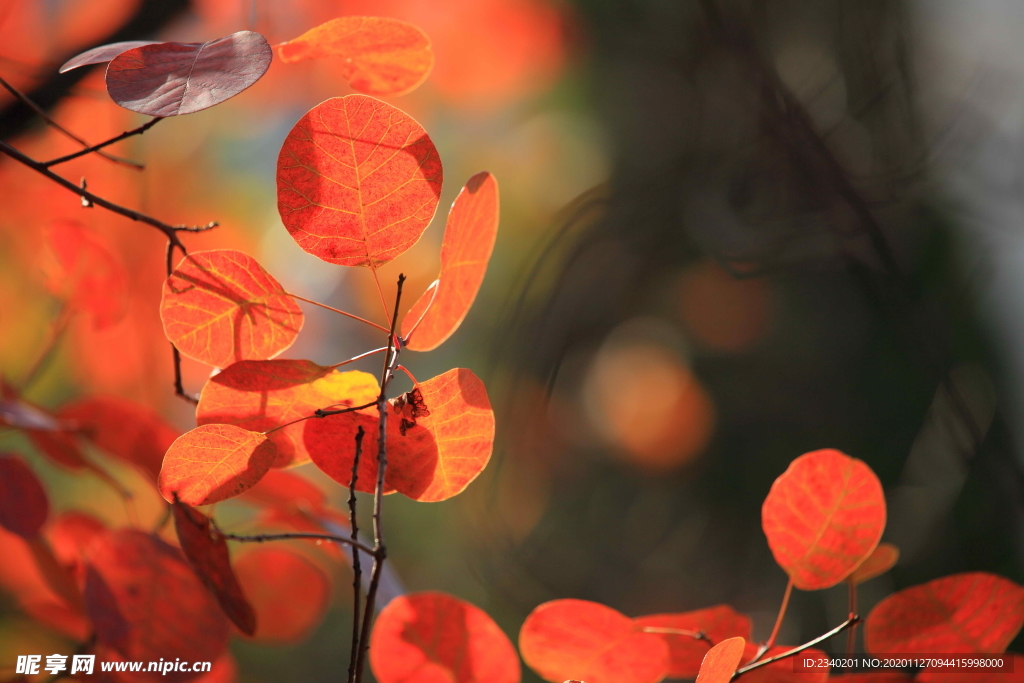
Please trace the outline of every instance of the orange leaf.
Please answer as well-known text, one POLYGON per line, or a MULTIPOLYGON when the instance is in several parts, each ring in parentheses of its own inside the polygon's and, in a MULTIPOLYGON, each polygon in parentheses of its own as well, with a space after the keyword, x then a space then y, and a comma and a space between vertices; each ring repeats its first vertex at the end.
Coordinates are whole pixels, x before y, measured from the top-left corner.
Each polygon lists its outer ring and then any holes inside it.
POLYGON ((425 80, 434 63, 429 37, 415 25, 391 18, 347 16, 331 20, 306 32, 297 38, 277 46, 279 58, 287 64, 308 59, 337 56, 344 60, 341 72, 355 90, 371 95, 384 96, 404 94, 416 88, 425 80))
POLYGON ((137 466, 155 482, 160 470, 164 454, 180 433, 164 421, 160 415, 146 406, 112 396, 97 396, 80 400, 62 407, 57 414, 62 420, 71 423, 97 446, 112 456, 137 466))
POLYGON ((373 673, 379 683, 409 683, 413 681, 445 681, 449 683, 520 683, 520 668, 516 651, 506 635, 484 611, 471 604, 444 593, 431 591, 411 594, 395 598, 380 613, 371 636, 369 655, 373 673))
POLYGON ((250 488, 265 475, 276 456, 276 448, 266 435, 231 425, 213 424, 200 426, 179 437, 168 450, 158 478, 158 486, 163 497, 170 502, 181 501, 194 506, 210 504, 235 496, 250 488))
POLYGON ((696 683, 728 683, 738 667, 744 652, 746 642, 743 637, 733 637, 720 642, 708 651, 702 662, 696 679, 696 683))
POLYGON ((437 151, 423 128, 409 116, 393 106, 362 94, 326 100, 309 111, 296 123, 281 148, 277 164, 278 208, 285 226, 302 249, 326 261, 347 266, 380 266, 401 254, 417 241, 435 213, 442 184, 442 167, 437 151))
MULTIPOLYGON (((106 526, 94 517, 79 511, 72 510, 57 515, 47 527, 45 535, 58 562, 77 575, 82 568, 82 564, 92 543, 106 532, 106 526)), ((84 573, 80 578, 84 580, 84 573)))
POLYGON ((286 349, 294 342, 303 324, 303 312, 276 280, 250 256, 234 250, 215 250, 193 253, 183 259, 165 282, 160 309, 165 335, 187 357, 218 367, 224 367, 241 360, 260 360, 272 358, 286 349))
MULTIPOLYGON (((239 361, 212 377, 203 388, 196 414, 197 424, 225 423, 237 425, 253 431, 266 431, 311 415, 320 408, 362 405, 374 401, 380 392, 375 376, 361 371, 338 372, 305 360, 280 360, 268 361, 239 361)), ((279 451, 273 467, 301 464, 310 459, 303 441, 304 424, 300 422, 277 430, 268 435, 279 451)))
POLYGON ((776 479, 762 507, 762 525, 775 559, 792 579, 795 587, 804 590, 822 589, 835 585, 844 579, 871 554, 878 543, 885 525, 886 513, 884 496, 879 480, 865 463, 832 449, 824 449, 805 454, 794 460, 786 471, 776 479))
MULTIPOLYGON (((461 492, 481 473, 491 456, 494 434, 494 418, 484 385, 469 369, 454 369, 417 385, 412 392, 389 402, 386 484, 417 501, 432 502, 444 500, 461 492)), ((378 422, 376 408, 307 421, 304 434, 305 444, 315 464, 335 480, 347 486, 351 477, 356 430, 361 424, 365 432, 357 489, 369 492, 373 490, 377 475, 377 440, 378 422)))
POLYGON ((984 572, 970 572, 948 576, 900 591, 879 602, 868 616, 865 625, 865 642, 867 650, 873 654, 896 653, 905 654, 952 653, 1002 653, 1024 625, 1024 588, 1007 579, 984 572))
POLYGON ((197 576, 214 596, 227 617, 246 635, 252 635, 256 627, 256 618, 252 607, 248 602, 231 567, 229 554, 225 538, 206 516, 199 511, 180 502, 172 505, 176 531, 182 551, 197 576))
POLYGON ((490 173, 482 172, 471 178, 453 203, 447 222, 441 250, 441 267, 436 287, 426 291, 407 313, 402 324, 402 336, 409 338, 408 348, 419 351, 430 351, 445 341, 459 327, 472 305, 482 283, 496 238, 499 218, 498 183, 490 173))
POLYGON ((49 514, 49 505, 47 496, 42 484, 31 469, 20 459, 9 454, 0 454, 0 526, 26 539, 37 537, 49 514))
MULTIPOLYGON (((728 638, 735 637, 752 638, 752 624, 749 617, 736 611, 729 605, 720 605, 684 613, 650 615, 636 618, 636 623, 644 629, 656 629, 689 631, 694 634, 702 633, 714 643, 719 643, 728 638)), ((694 678, 698 675, 703 660, 709 649, 707 641, 693 636, 660 632, 660 636, 665 640, 670 652, 670 667, 667 675, 672 678, 694 678)))
POLYGON ((88 312, 92 317, 95 329, 108 328, 122 319, 127 309, 128 295, 127 276, 124 267, 107 246, 95 235, 78 222, 69 220, 55 220, 48 231, 49 245, 54 258, 47 269, 47 287, 54 294, 65 300, 72 308, 88 312))
MULTIPOLYGON (((108 533, 94 544, 86 571, 85 594, 86 610, 95 625, 96 646, 112 648, 128 660, 151 661, 179 658, 186 660, 213 661, 225 650, 228 639, 228 624, 210 595, 186 564, 179 551, 155 537, 136 530, 121 530, 108 533)), ((165 679, 178 682, 196 677, 192 672, 171 672, 165 679)))
POLYGON ((24 430, 29 438, 39 451, 58 464, 74 469, 89 468, 89 464, 85 459, 74 433, 66 431, 33 430, 24 430))
POLYGON ((331 587, 328 576, 298 553, 272 548, 261 548, 241 555, 235 564, 235 570, 241 584, 256 612, 258 627, 254 637, 259 642, 288 643, 304 640, 321 621, 328 608, 331 587))
POLYGON ((885 573, 895 565, 899 557, 899 550, 895 545, 887 543, 880 543, 868 558, 863 561, 846 580, 855 584, 859 584, 885 573))
POLYGON ((666 676, 669 664, 669 650, 663 639, 657 635, 644 633, 633 620, 613 609, 597 603, 581 600, 565 599, 544 603, 533 610, 521 627, 519 638, 519 649, 525 663, 544 679, 556 683, 571 679, 595 683, 656 683, 666 676))

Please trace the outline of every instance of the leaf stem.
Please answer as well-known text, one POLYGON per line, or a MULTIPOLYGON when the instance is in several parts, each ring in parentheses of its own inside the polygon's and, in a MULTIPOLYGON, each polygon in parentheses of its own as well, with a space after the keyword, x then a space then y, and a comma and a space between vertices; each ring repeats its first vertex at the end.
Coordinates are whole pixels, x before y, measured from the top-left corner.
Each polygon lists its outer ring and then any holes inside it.
MULTIPOLYGON (((85 148, 76 152, 57 158, 48 161, 42 162, 42 166, 49 167, 69 161, 93 152, 98 152, 103 148, 132 136, 144 134, 164 117, 154 117, 143 125, 97 144, 85 148)), ((137 166, 140 170, 144 167, 139 163, 137 166)))
MULTIPOLYGON (((384 313, 387 318, 389 326, 391 326, 393 335, 394 328, 393 321, 389 315, 387 306, 379 280, 376 268, 371 266, 371 269, 376 287, 384 313)), ((397 306, 396 308, 396 317, 397 315, 397 306)))
POLYGON ((255 542, 260 543, 279 540, 327 540, 351 546, 374 556, 376 551, 372 548, 351 538, 332 534, 305 532, 288 532, 284 533, 251 535, 242 535, 230 533, 223 533, 224 538, 240 542, 255 542))
POLYGON ((714 643, 704 631, 695 631, 683 629, 678 629, 666 627, 660 627, 648 626, 641 629, 641 632, 670 635, 677 635, 689 637, 705 642, 710 647, 714 647, 714 643))
POLYGON ((388 329, 378 324, 363 318, 339 309, 330 306, 292 293, 286 292, 285 294, 290 297, 323 308, 364 323, 374 327, 387 333, 388 329))
POLYGON ((413 383, 415 385, 419 384, 415 377, 406 367, 402 365, 398 365, 397 369, 402 371, 413 383))
MULTIPOLYGON (((857 590, 856 583, 851 579, 847 579, 848 591, 848 613, 851 617, 857 614, 857 590)), ((847 634, 846 655, 847 666, 844 668, 848 671, 850 667, 849 663, 854 651, 856 635, 856 624, 853 624, 847 634)))
POLYGON ((369 356, 383 351, 387 351, 388 347, 381 347, 376 349, 363 353, 342 362, 328 366, 333 369, 343 366, 362 359, 369 356))
POLYGON ((751 663, 738 669, 733 675, 732 680, 750 671, 773 663, 797 654, 822 642, 846 629, 856 625, 860 620, 857 615, 851 615, 846 621, 822 635, 808 642, 772 657, 751 663))
POLYGON ((787 585, 774 626, 768 640, 759 647, 755 655, 748 664, 756 663, 775 643, 785 616, 793 589, 793 580, 790 578, 787 585))
POLYGON ((270 429, 262 433, 267 435, 273 432, 303 421, 316 418, 322 418, 333 415, 353 412, 378 405, 376 401, 359 406, 347 407, 343 409, 330 410, 324 409, 318 409, 311 415, 305 416, 270 429))

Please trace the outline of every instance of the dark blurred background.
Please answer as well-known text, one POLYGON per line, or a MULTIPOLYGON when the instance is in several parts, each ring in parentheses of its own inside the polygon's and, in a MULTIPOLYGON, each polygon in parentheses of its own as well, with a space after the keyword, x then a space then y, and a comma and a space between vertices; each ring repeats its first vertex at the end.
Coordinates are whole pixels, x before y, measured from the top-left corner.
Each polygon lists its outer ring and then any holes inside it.
MULTIPOLYGON (((867 462, 883 480, 890 510, 886 535, 903 553, 894 571, 861 587, 861 613, 893 590, 962 570, 988 570, 1024 583, 1024 485, 1019 437, 1024 394, 1024 253, 1021 169, 1024 57, 1018 38, 1024 6, 1011 1, 873 0, 766 1, 302 0, 296 2, 88 0, 43 3, 2 0, 0 6, 24 23, 33 6, 51 12, 34 22, 51 38, 49 49, 28 57, 9 18, 0 70, 60 116, 87 127, 103 120, 114 134, 137 123, 104 99, 100 72, 56 79, 52 67, 88 44, 155 35, 191 41, 256 27, 277 42, 339 14, 383 14, 419 23, 434 40, 439 62, 425 88, 394 103, 416 115, 435 139, 446 165, 445 205, 471 173, 489 168, 502 184, 502 228, 486 284, 462 330, 437 353, 409 361, 421 379, 456 365, 471 367, 486 380, 498 417, 498 447, 489 469, 462 496, 438 505, 388 498, 392 565, 408 590, 447 590, 488 610, 514 640, 523 619, 540 601, 570 597, 601 601, 630 615, 688 610, 725 602, 754 616, 756 638, 767 637, 786 584, 760 529, 760 506, 774 478, 804 451, 834 447, 867 462), (86 37, 66 38, 68 15, 101 5, 116 17, 86 37)), ((349 92, 327 65, 286 77, 273 66, 263 95, 255 89, 214 110, 156 127, 130 149, 151 166, 144 175, 98 177, 173 223, 220 219, 225 228, 189 242, 193 249, 231 246, 256 254, 287 288, 357 312, 374 311, 377 294, 361 278, 306 256, 288 240, 274 209, 273 158, 290 125, 316 101, 349 92)), ((82 329, 31 397, 45 405, 97 390, 150 403, 186 429, 194 425, 187 407, 169 396, 166 350, 155 314, 162 253, 129 225, 102 226, 139 268, 136 314, 113 359, 104 339, 82 329)), ((348 577, 337 569, 336 598, 326 621, 308 641, 280 648, 237 642, 241 680, 332 680, 347 662, 348 577)), ((45 328, 46 311, 21 264, 40 247, 23 212, 0 209, 4 365, 21 368, 45 328)), ((779 642, 798 645, 846 618, 844 589, 795 594, 779 642)), ((302 340, 285 355, 334 362, 372 346, 369 337, 332 318, 310 315, 302 340)), ((34 459, 60 507, 86 509, 116 524, 122 512, 107 494, 34 459)), ((381 279, 403 270, 420 290, 435 276, 442 212, 422 242, 381 279)), ((46 134, 19 105, 3 101, 0 135, 24 145, 45 143, 46 134)), ((198 390, 209 369, 186 364, 188 385, 198 390)), ((9 634, 29 628, 9 609, 0 630, 9 634)), ((3 448, 32 454, 24 443, 3 435, 3 448)), ((6 198, 14 194, 13 170, 3 165, 6 198)), ((70 195, 54 212, 78 208, 70 195)))

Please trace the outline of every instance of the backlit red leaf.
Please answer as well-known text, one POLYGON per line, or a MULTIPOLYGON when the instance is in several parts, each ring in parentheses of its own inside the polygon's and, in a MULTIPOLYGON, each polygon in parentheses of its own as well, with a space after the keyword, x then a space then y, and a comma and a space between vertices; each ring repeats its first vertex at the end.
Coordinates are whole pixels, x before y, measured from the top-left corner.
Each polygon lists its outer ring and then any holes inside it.
POLYGON ((864 560, 847 579, 855 584, 864 582, 885 573, 895 565, 899 557, 899 549, 891 543, 880 543, 868 558, 864 560))
MULTIPOLYGON (((68 568, 77 575, 92 543, 106 532, 106 526, 97 519, 83 512, 72 510, 57 515, 47 527, 45 535, 59 564, 68 568)), ((84 580, 84 574, 80 577, 84 580)))
POLYGON ((523 624, 519 636, 519 649, 525 663, 545 680, 557 683, 570 679, 596 683, 656 683, 666 676, 669 665, 668 647, 662 638, 654 634, 644 633, 634 620, 609 607, 589 601, 566 599, 545 603, 534 609, 523 624))
MULTIPOLYGON (((242 361, 235 363, 211 378, 203 388, 196 414, 198 424, 224 423, 237 425, 253 431, 266 431, 311 415, 318 409, 332 407, 340 408, 366 404, 375 400, 380 392, 375 376, 361 371, 339 372, 309 361, 280 359, 268 361, 242 361)), ((278 467, 304 463, 310 458, 303 442, 304 423, 300 422, 275 431, 268 435, 279 451, 273 466, 278 467)))
POLYGON ((239 500, 249 503, 268 507, 286 510, 298 509, 314 513, 322 513, 327 503, 326 496, 323 491, 308 479, 292 472, 283 470, 271 470, 253 487, 239 496, 239 500))
POLYGON ((720 642, 708 651, 702 662, 698 675, 696 679, 697 683, 728 683, 738 667, 744 652, 746 642, 743 637, 733 637, 720 642))
POLYGON ((201 426, 188 432, 177 439, 167 452, 158 479, 158 486, 163 497, 170 502, 179 500, 193 506, 210 504, 235 496, 250 488, 265 475, 276 456, 276 448, 263 433, 249 431, 232 425, 212 424, 201 426))
POLYGON ((83 66, 108 62, 123 52, 134 48, 157 43, 159 41, 123 41, 108 44, 93 48, 77 55, 66 62, 60 68, 58 72, 62 73, 83 66))
POLYGON ((762 525, 775 559, 793 580, 794 586, 803 590, 825 589, 842 581, 874 551, 884 529, 886 518, 885 501, 880 481, 865 463, 831 448, 804 454, 792 462, 787 470, 776 479, 762 507, 762 525))
POLYGON ((167 42, 139 46, 120 53, 111 60, 106 73, 107 90, 113 100, 123 107, 139 113, 164 117, 193 113, 216 105, 238 94, 252 85, 264 75, 272 61, 272 50, 263 35, 252 31, 240 31, 225 37, 204 43, 185 43, 167 42))
POLYGON ((719 643, 728 638, 741 637, 750 640, 752 633, 752 624, 749 617, 736 611, 728 605, 720 605, 683 613, 656 614, 634 619, 641 628, 661 636, 669 646, 670 656, 670 666, 668 676, 674 678, 695 678, 700 670, 702 662, 709 649, 707 641, 694 636, 703 634, 714 643, 719 643), (674 634, 666 631, 688 631, 686 635, 674 634))
POLYGON ((331 588, 329 579, 321 570, 297 553, 275 548, 260 548, 241 555, 235 564, 236 574, 257 615, 257 629, 254 637, 259 642, 290 643, 302 640, 320 623, 328 608, 331 588))
MULTIPOLYGON (((212 661, 217 659, 226 647, 228 639, 228 623, 207 590, 202 585, 176 549, 157 538, 136 530, 122 530, 109 533, 94 544, 86 572, 85 593, 86 610, 95 625, 97 646, 111 648, 128 660, 153 661, 179 658, 191 661, 212 661)), ((179 682, 197 677, 197 672, 170 672, 165 680, 179 682)))
POLYGON ((230 558, 225 538, 203 513, 182 503, 174 503, 173 510, 176 531, 182 551, 198 577, 214 596, 228 618, 246 635, 252 635, 256 627, 255 613, 244 595, 230 563, 230 558))
POLYGON ((1024 625, 1024 588, 1007 579, 984 572, 968 572, 944 577, 900 591, 879 602, 868 616, 865 625, 865 642, 867 650, 872 653, 926 654, 931 653, 1002 653, 1024 625))
POLYGON ((0 526, 26 539, 36 537, 47 519, 49 512, 49 504, 45 490, 33 471, 20 459, 9 454, 0 454, 0 526))
POLYGON ((90 314, 96 329, 103 329, 120 321, 127 308, 127 275, 122 264, 98 237, 78 222, 69 220, 55 220, 48 231, 49 245, 54 258, 47 266, 47 286, 50 291, 66 301, 73 309, 84 311, 90 314))
POLYGON ((79 432, 108 454, 138 467, 155 482, 160 470, 164 455, 179 433, 158 414, 146 406, 113 396, 97 396, 83 399, 64 406, 58 411, 58 416, 69 425, 74 425, 79 432))
POLYGON ((277 164, 278 207, 283 223, 301 248, 323 260, 340 265, 374 267, 390 261, 411 247, 420 237, 435 213, 442 184, 442 167, 437 151, 423 128, 409 116, 393 106, 362 94, 326 100, 309 111, 296 123, 281 148, 277 164))
POLYGON ((237 361, 270 359, 288 348, 295 340, 303 323, 303 312, 276 280, 251 257, 241 252, 230 250, 215 250, 193 253, 183 259, 164 285, 160 311, 166 336, 184 355, 204 363, 223 368, 237 361))
POLYGON ((411 24, 391 18, 348 16, 334 19, 308 31, 297 38, 277 46, 279 56, 283 62, 290 63, 308 59, 335 56, 343 58, 342 74, 355 90, 371 95, 382 96, 397 95, 413 90, 425 80, 433 64, 433 56, 429 39, 423 31, 411 24))
POLYGON ((418 681, 446 681, 452 683, 519 683, 520 668, 517 654, 507 636, 484 611, 471 604, 441 592, 419 592, 395 598, 385 607, 377 618, 371 638, 369 656, 374 675, 379 683, 412 683, 418 681))
POLYGON ((55 462, 69 468, 76 469, 89 468, 89 464, 85 459, 74 433, 69 431, 25 430, 26 434, 39 451, 55 462))
MULTIPOLYGON (((494 435, 494 418, 484 384, 468 369, 454 369, 417 385, 414 391, 389 402, 388 431, 388 467, 385 480, 388 486, 415 500, 433 502, 447 499, 464 490, 483 470, 490 458, 494 435)), ((377 440, 377 416, 375 407, 362 411, 307 421, 304 433, 305 444, 315 464, 338 482, 346 485, 350 482, 356 430, 361 425, 365 432, 357 489, 372 492, 376 480, 377 440)))
POLYGON ((407 348, 419 351, 429 351, 440 345, 458 328, 470 309, 482 283, 496 238, 499 218, 498 183, 490 173, 483 172, 472 177, 455 200, 448 217, 440 255, 441 267, 436 286, 426 291, 407 313, 402 324, 402 335, 408 338, 407 348))

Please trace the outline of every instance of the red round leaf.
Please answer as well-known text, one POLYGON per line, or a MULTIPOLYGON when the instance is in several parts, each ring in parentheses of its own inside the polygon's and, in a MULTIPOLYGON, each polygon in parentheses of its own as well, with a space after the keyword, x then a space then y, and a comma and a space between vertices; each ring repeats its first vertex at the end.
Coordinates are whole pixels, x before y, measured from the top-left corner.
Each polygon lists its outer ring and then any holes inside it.
POLYGON ((413 90, 425 80, 433 65, 433 56, 429 39, 423 31, 411 24, 391 18, 348 16, 334 19, 311 29, 297 38, 277 46, 279 58, 287 64, 308 59, 336 56, 343 59, 341 73, 355 90, 366 94, 380 96, 399 95, 413 90))
POLYGON ((181 501, 192 506, 204 505, 231 498, 250 488, 266 474, 276 456, 276 449, 263 433, 253 432, 231 425, 214 424, 201 426, 188 432, 177 439, 167 452, 158 479, 158 486, 163 497, 169 502, 181 501))
POLYGON ((743 637, 733 637, 720 642, 708 651, 703 660, 696 679, 697 683, 729 683, 738 667, 744 652, 746 642, 743 637))
POLYGON ((983 572, 968 572, 944 577, 895 593, 876 605, 867 618, 865 625, 865 642, 867 650, 874 654, 896 653, 907 654, 950 653, 1002 653, 1024 625, 1024 588, 1006 578, 983 572))
POLYGON ((544 603, 533 610, 522 626, 519 636, 519 649, 525 663, 544 679, 556 683, 571 679, 595 683, 656 683, 666 676, 669 664, 668 647, 660 636, 642 632, 634 620, 609 607, 589 601, 566 599, 544 603))
POLYGON ((107 90, 112 99, 121 106, 139 113, 163 117, 193 113, 216 105, 242 92, 261 78, 270 66, 273 52, 262 34, 251 31, 240 31, 225 37, 203 43, 187 43, 167 42, 139 46, 120 53, 110 61, 106 74, 107 90))
POLYGON ((328 262, 342 265, 375 267, 396 258, 416 242, 435 214, 442 183, 442 167, 436 149, 423 128, 407 114, 388 104, 361 94, 326 100, 306 113, 294 126, 282 146, 277 164, 278 209, 286 228, 302 249, 328 262))
POLYGON ((183 259, 165 282, 160 309, 165 335, 186 356, 207 364, 222 368, 240 360, 262 360, 272 358, 286 349, 294 342, 303 324, 303 312, 275 279, 252 257, 234 250, 214 250, 193 253, 183 259))
POLYGON ((83 66, 108 62, 123 52, 134 48, 157 43, 159 41, 121 41, 100 46, 81 53, 70 59, 59 68, 59 73, 64 73, 70 70, 83 66))
POLYGON ((231 567, 229 554, 225 538, 211 523, 210 519, 199 511, 180 502, 173 504, 175 528, 183 553, 198 577, 214 596, 228 618, 246 635, 252 635, 256 627, 256 618, 252 607, 248 602, 231 567))
POLYGON ((304 640, 321 621, 328 608, 331 588, 329 579, 322 571, 302 556, 294 552, 275 548, 260 548, 241 555, 235 563, 236 574, 257 615, 257 628, 254 637, 257 641, 273 643, 291 643, 304 640))
MULTIPOLYGON (((155 537, 136 530, 121 530, 109 533, 94 543, 86 571, 85 594, 86 609, 95 626, 97 646, 111 648, 130 661, 153 661, 179 658, 192 661, 214 661, 226 649, 228 638, 228 624, 215 602, 187 565, 178 550, 155 537)), ((166 677, 167 681, 181 682, 199 676, 192 672, 171 672, 166 677)))
POLYGON ((286 470, 271 470, 253 487, 239 496, 239 500, 252 504, 289 511, 297 509, 318 514, 324 511, 327 504, 326 494, 321 489, 307 478, 286 470))
POLYGON ((369 656, 374 675, 379 683, 411 683, 421 681, 444 681, 450 683, 519 683, 520 667, 516 651, 505 634, 484 611, 471 604, 441 592, 419 592, 395 598, 385 607, 377 618, 371 638, 369 656))
POLYGON ((26 539, 34 538, 38 535, 49 514, 49 503, 44 487, 35 474, 22 460, 8 454, 0 454, 0 526, 26 539))
POLYGON ((481 286, 496 238, 499 218, 498 183, 490 173, 483 172, 472 177, 455 200, 448 217, 440 256, 441 266, 437 284, 426 291, 407 313, 402 323, 402 335, 409 338, 407 348, 419 351, 429 351, 443 343, 460 325, 470 309, 481 286))
POLYGON ((64 406, 58 411, 58 417, 76 429, 108 454, 138 467, 155 481, 159 473, 164 455, 179 433, 158 414, 146 406, 116 397, 108 396, 97 396, 83 399, 64 406))
MULTIPOLYGON (((266 431, 310 416, 319 408, 364 405, 375 400, 380 392, 376 376, 360 371, 339 372, 305 360, 279 360, 266 361, 242 361, 233 364, 211 378, 203 388, 196 414, 198 424, 224 423, 237 425, 253 431, 266 431)), ((268 435, 279 451, 273 466, 282 467, 308 462, 310 456, 303 442, 304 422, 299 422, 277 430, 268 435)))
POLYGON ((730 605, 720 605, 683 613, 656 614, 635 618, 636 623, 645 631, 659 634, 670 648, 670 666, 668 676, 674 678, 695 678, 699 673, 703 659, 708 652, 709 646, 706 640, 695 637, 696 634, 703 634, 714 643, 719 643, 728 638, 741 637, 750 640, 752 633, 752 624, 749 617, 736 611, 730 605), (673 634, 668 631, 686 631, 690 634, 673 634))
POLYGON ((895 545, 887 543, 880 543, 868 558, 861 563, 847 579, 855 584, 859 584, 881 575, 888 571, 897 563, 899 556, 899 550, 895 545))
POLYGON ((762 507, 762 525, 775 559, 793 580, 794 586, 803 590, 823 589, 835 585, 844 579, 871 554, 878 543, 885 526, 886 514, 884 495, 878 478, 865 463, 831 448, 804 454, 792 462, 787 470, 776 479, 762 507))

